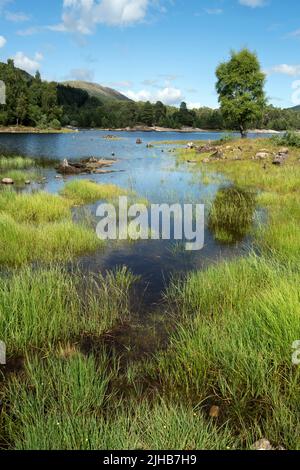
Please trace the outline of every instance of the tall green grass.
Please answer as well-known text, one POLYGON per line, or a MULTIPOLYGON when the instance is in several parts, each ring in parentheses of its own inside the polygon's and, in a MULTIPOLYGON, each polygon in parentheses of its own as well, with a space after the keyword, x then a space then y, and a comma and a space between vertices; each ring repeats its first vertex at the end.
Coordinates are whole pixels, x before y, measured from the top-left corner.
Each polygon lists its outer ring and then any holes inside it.
POLYGON ((231 186, 219 190, 211 206, 209 214, 209 227, 217 240, 230 243, 242 240, 249 231, 253 223, 256 204, 256 197, 254 192, 233 186, 231 186))
POLYGON ((108 359, 104 355, 97 362, 91 357, 84 357, 76 352, 72 357, 66 359, 50 358, 42 362, 32 359, 26 368, 26 381, 22 384, 14 377, 10 383, 7 391, 10 401, 10 410, 6 417, 6 429, 14 444, 14 449, 25 450, 62 450, 175 449, 223 449, 234 448, 235 440, 226 427, 219 429, 212 423, 206 423, 201 414, 182 406, 170 406, 162 402, 152 406, 144 402, 138 404, 132 403, 117 407, 112 411, 106 412, 107 403, 113 398, 109 389, 109 383, 115 372, 112 368, 108 369, 108 359))
POLYGON ((113 199, 119 196, 123 195, 127 193, 127 191, 115 185, 111 184, 98 184, 94 182, 86 180, 72 180, 64 186, 61 192, 63 196, 73 201, 76 205, 86 204, 94 202, 101 200, 113 199))
POLYGON ((300 449, 299 428, 300 407, 298 397, 300 382, 300 369, 292 364, 292 343, 300 337, 300 297, 299 293, 300 271, 294 266, 283 266, 276 261, 252 257, 211 268, 206 272, 191 274, 185 284, 172 284, 169 293, 169 300, 183 316, 184 320, 172 338, 170 350, 158 358, 158 376, 164 390, 176 400, 184 399, 192 404, 203 404, 209 400, 219 403, 232 430, 238 433, 241 446, 249 448, 259 437, 267 437, 276 445, 282 445, 287 448, 300 449))
POLYGON ((1 211, 0 216, 0 263, 4 265, 17 266, 28 263, 38 261, 57 261, 70 260, 77 256, 94 251, 104 245, 97 237, 93 229, 88 229, 71 221, 66 221, 40 224, 36 226, 29 223, 18 223, 10 216, 1 211))
POLYGON ((39 192, 31 194, 17 193, 11 189, 7 189, 0 192, 0 211, 4 211, 11 216, 18 222, 42 223, 59 221, 64 219, 69 220, 71 219, 71 213, 70 211, 71 205, 69 201, 59 196, 50 194, 43 192, 39 192))
POLYGON ((13 180, 14 184, 22 186, 23 185, 28 181, 32 182, 38 180, 38 172, 33 170, 29 170, 11 169, 12 170, 7 170, 3 172, 0 171, 0 176, 1 180, 5 178, 8 178, 13 180))
POLYGON ((25 157, 17 156, 6 157, 4 156, 0 156, 0 170, 10 170, 12 169, 21 170, 34 167, 35 166, 35 162, 33 159, 25 157))
POLYGON ((99 336, 109 329, 119 320, 125 320, 129 313, 130 290, 136 279, 126 268, 119 269, 114 273, 109 273, 105 276, 87 276, 83 285, 83 280, 79 273, 70 274, 64 268, 55 267, 35 269, 27 267, 21 269, 18 273, 10 272, 4 277, 0 277, 0 337, 6 343, 8 355, 24 353, 29 350, 36 349, 47 350, 60 342, 67 343, 70 338, 74 338, 79 335, 94 335, 99 336))

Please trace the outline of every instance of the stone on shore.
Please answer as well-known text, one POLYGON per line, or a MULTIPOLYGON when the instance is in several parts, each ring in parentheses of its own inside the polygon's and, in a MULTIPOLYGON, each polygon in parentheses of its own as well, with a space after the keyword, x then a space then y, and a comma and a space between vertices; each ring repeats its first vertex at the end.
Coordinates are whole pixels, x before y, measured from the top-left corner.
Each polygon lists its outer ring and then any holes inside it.
POLYGON ((3 178, 1 182, 2 184, 7 185, 13 185, 14 183, 13 179, 9 178, 3 178))

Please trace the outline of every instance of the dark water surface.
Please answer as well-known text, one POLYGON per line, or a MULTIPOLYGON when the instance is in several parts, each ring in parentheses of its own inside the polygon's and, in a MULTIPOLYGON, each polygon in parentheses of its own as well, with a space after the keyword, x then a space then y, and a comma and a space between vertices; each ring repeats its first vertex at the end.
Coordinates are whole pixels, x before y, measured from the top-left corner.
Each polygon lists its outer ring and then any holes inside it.
MULTIPOLYGON (((159 141, 202 140, 216 140, 220 138, 220 133, 196 133, 188 134, 172 132, 159 133, 155 132, 123 132, 81 131, 73 134, 0 134, 0 153, 12 153, 47 160, 77 160, 84 157, 115 158, 119 161, 113 166, 114 174, 75 176, 103 183, 113 183, 136 192, 139 197, 147 198, 151 203, 204 203, 208 208, 220 187, 229 184, 219 175, 205 183, 202 182, 201 171, 192 173, 190 164, 177 164, 173 151, 175 145, 160 145, 147 149, 146 144, 159 141), (120 138, 120 140, 108 140, 104 138, 108 133, 120 138), (135 144, 137 137, 144 142, 140 145, 135 144)), ((106 248, 90 255, 81 257, 78 261, 83 272, 90 271, 95 273, 125 265, 137 275, 141 275, 141 296, 144 291, 145 303, 149 305, 157 302, 172 276, 179 276, 196 269, 202 269, 213 263, 240 255, 246 251, 250 243, 248 239, 229 245, 218 243, 206 226, 205 233, 205 246, 201 251, 186 252, 181 243, 174 240, 168 241, 140 241, 132 243, 108 243, 106 248)), ((46 169, 45 173, 47 180, 40 188, 53 193, 59 192, 65 182, 55 178, 56 173, 54 169, 46 169)), ((97 204, 84 209, 94 217, 97 204)))

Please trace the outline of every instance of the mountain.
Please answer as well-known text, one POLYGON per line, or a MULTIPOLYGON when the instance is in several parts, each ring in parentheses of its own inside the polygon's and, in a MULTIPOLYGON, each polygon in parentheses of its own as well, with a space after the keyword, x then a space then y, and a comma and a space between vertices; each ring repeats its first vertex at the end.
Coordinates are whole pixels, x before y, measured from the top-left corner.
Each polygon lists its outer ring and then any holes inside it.
POLYGON ((288 108, 292 111, 300 112, 300 105, 290 108, 288 108))
POLYGON ((67 85, 72 87, 86 91, 91 97, 95 97, 103 101, 115 100, 120 101, 131 101, 129 98, 117 91, 111 88, 104 87, 96 83, 87 82, 83 81, 65 81, 62 85, 67 85))

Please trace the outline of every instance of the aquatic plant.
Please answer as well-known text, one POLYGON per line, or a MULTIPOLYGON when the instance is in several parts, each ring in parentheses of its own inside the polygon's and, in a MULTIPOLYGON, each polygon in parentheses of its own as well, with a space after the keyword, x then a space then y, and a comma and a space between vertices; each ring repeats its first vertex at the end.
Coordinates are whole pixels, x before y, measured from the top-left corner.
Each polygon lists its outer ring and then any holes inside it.
POLYGON ((232 243, 232 242, 241 241, 249 231, 253 223, 256 203, 256 197, 255 193, 249 190, 244 190, 241 188, 230 186, 219 190, 214 200, 210 209, 208 225, 217 240, 232 243))
POLYGON ((28 168, 31 168, 35 166, 35 160, 32 159, 27 157, 17 156, 0 156, 0 170, 7 170, 16 169, 20 170, 28 168))
POLYGON ((0 192, 0 211, 5 211, 5 213, 11 215, 16 221, 21 222, 41 223, 48 222, 54 222, 66 219, 71 219, 71 211, 70 213, 71 203, 67 200, 59 196, 50 194, 45 192, 38 192, 30 194, 22 193, 16 193, 13 189, 9 188, 0 192))
POLYGON ((82 204, 86 204, 102 200, 110 200, 126 194, 128 192, 126 190, 112 184, 98 184, 94 182, 82 179, 82 180, 76 179, 78 180, 73 180, 67 183, 61 191, 61 194, 65 197, 71 200, 76 204, 80 205, 82 204))

